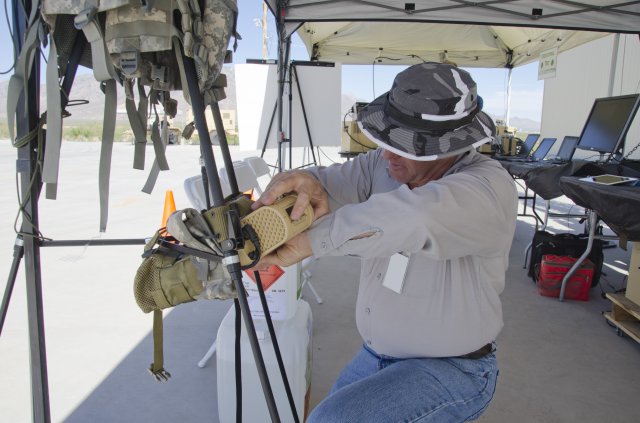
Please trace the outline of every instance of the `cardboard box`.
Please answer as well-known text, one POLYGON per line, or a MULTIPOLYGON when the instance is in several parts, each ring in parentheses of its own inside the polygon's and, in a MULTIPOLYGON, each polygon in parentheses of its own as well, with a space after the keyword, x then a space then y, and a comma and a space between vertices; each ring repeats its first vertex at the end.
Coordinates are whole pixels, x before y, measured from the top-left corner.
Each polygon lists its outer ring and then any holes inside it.
POLYGON ((625 296, 630 300, 640 306, 640 242, 634 242, 629 266, 629 273, 627 281, 626 293, 625 296))
POLYGON ((477 149, 478 152, 485 154, 492 154, 493 152, 492 144, 491 142, 487 142, 487 143, 480 145, 477 149))
POLYGON ((502 125, 497 125, 496 128, 496 135, 500 136, 505 134, 510 135, 515 135, 517 128, 513 127, 510 127, 502 125))
POLYGON ((368 152, 377 148, 378 146, 362 133, 356 121, 347 122, 346 130, 343 126, 341 145, 341 152, 356 153, 368 152))
POLYGON ((515 137, 512 135, 506 134, 502 134, 504 135, 500 135, 501 145, 501 151, 503 155, 516 155, 516 147, 517 143, 515 137))

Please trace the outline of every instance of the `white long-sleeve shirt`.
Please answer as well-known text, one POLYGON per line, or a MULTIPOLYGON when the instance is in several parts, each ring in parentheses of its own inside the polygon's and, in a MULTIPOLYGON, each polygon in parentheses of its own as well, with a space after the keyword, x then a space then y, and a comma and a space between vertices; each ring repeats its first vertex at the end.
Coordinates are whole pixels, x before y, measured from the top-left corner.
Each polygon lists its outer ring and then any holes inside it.
POLYGON ((503 325, 501 303, 499 297, 504 288, 509 252, 515 229, 517 210, 517 193, 513 180, 500 164, 473 151, 464 155, 439 179, 413 189, 392 179, 388 173, 382 150, 378 149, 343 164, 309 170, 327 190, 332 213, 318 220, 309 230, 309 237, 315 257, 349 255, 362 257, 360 282, 356 308, 357 327, 365 343, 378 353, 395 357, 435 357, 458 356, 474 351, 496 338, 503 325), (409 259, 401 294, 382 285, 391 255, 399 252, 408 253, 409 259), (355 240, 363 234, 371 235, 355 240))

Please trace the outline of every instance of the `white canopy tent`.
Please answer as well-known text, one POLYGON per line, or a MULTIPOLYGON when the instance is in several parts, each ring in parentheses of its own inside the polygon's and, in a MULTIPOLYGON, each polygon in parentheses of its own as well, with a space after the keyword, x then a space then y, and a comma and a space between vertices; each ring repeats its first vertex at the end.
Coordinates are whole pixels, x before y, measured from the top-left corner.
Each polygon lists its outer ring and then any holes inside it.
POLYGON ((536 61, 542 51, 557 47, 559 52, 610 34, 601 32, 580 32, 572 30, 548 29, 524 27, 508 27, 462 24, 427 24, 423 22, 309 22, 302 25, 298 33, 305 44, 313 60, 340 62, 344 64, 370 64, 375 62, 411 65, 424 61, 440 61, 448 59, 463 67, 510 68, 536 61))
MULTIPOLYGON (((345 64, 413 64, 425 61, 439 61, 450 60, 463 67, 511 68, 537 61, 541 52, 558 47, 558 53, 613 33, 640 33, 640 1, 590 0, 486 0, 482 1, 450 0, 418 0, 413 2, 370 0, 265 0, 275 17, 279 34, 279 63, 287 63, 291 35, 296 31, 304 42, 312 60, 339 62, 345 64)), ((281 81, 285 80, 286 66, 281 66, 281 81)))
POLYGON ((297 31, 308 49, 311 59, 337 62, 368 64, 382 55, 403 61, 395 64, 414 64, 418 55, 423 60, 441 60, 444 53, 459 65, 466 67, 512 67, 535 61, 541 51, 556 47, 561 52, 610 33, 640 33, 640 1, 590 0, 575 1, 563 0, 489 0, 472 2, 463 0, 371 1, 345 0, 330 1, 310 0, 266 0, 280 26, 280 36, 284 39, 297 31))

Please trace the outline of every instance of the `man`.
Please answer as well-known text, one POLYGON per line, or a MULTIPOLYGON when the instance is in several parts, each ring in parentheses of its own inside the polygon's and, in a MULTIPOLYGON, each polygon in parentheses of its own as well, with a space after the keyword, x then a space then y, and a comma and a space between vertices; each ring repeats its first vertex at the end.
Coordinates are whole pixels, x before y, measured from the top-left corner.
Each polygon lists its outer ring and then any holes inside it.
POLYGON ((317 219, 312 227, 260 261, 260 266, 272 264, 289 265, 310 256, 352 255, 363 258, 355 318, 365 346, 341 373, 328 396, 312 411, 308 422, 457 422, 476 419, 484 410, 493 396, 498 372, 493 342, 503 326, 499 295, 503 289, 517 213, 517 193, 511 177, 496 161, 478 154, 474 148, 492 139, 496 128, 489 117, 481 111, 475 83, 466 71, 447 64, 425 63, 409 67, 396 76, 391 90, 370 103, 358 115, 362 131, 381 148, 341 165, 281 173, 275 177, 254 208, 269 204, 285 193, 296 192, 299 198, 290 216, 297 220, 307 204, 312 204, 317 219))

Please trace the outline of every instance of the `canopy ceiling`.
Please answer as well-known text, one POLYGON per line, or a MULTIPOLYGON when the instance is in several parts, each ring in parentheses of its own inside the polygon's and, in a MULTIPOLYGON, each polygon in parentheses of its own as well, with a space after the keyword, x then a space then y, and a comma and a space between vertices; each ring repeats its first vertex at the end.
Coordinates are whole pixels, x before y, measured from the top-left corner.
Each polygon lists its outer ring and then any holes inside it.
POLYGON ((288 35, 297 30, 313 59, 351 64, 370 64, 376 62, 387 64, 411 64, 424 61, 441 61, 445 58, 465 67, 507 67, 521 65, 538 60, 540 52, 556 47, 561 52, 615 32, 640 33, 640 1, 620 2, 605 0, 568 1, 564 0, 491 0, 471 2, 459 0, 380 1, 335 0, 331 1, 297 0, 266 0, 288 35))

